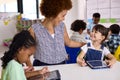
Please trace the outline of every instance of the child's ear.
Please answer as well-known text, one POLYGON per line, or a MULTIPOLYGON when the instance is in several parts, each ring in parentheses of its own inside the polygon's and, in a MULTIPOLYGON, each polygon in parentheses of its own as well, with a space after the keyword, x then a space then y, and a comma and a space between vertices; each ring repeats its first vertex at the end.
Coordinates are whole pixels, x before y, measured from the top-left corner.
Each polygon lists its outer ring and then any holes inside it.
POLYGON ((105 38, 105 36, 102 36, 102 40, 106 39, 105 38))
POLYGON ((18 51, 19 54, 21 54, 23 50, 21 47, 18 51))
POLYGON ((111 35, 112 33, 113 32, 109 31, 108 34, 111 35))
POLYGON ((18 51, 20 54, 23 53, 24 49, 23 47, 18 50, 18 51))

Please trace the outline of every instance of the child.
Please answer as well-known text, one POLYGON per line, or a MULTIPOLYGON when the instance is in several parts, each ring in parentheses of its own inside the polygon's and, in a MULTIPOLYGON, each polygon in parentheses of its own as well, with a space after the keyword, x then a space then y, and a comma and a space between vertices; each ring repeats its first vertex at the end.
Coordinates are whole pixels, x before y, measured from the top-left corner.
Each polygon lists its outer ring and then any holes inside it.
POLYGON ((5 55, 1 58, 2 62, 2 80, 27 80, 26 78, 40 74, 44 74, 44 73, 48 72, 48 71, 47 67, 45 67, 41 70, 34 71, 30 71, 26 72, 26 77, 25 75, 24 68, 23 70, 22 64, 25 63, 26 63, 26 62, 35 51, 35 47, 36 43, 34 39, 30 34, 28 31, 22 30, 24 31, 19 32, 21 33, 16 34, 10 46, 8 51, 3 54, 5 55))
POLYGON ((92 42, 88 43, 81 48, 82 50, 80 54, 78 55, 77 59, 77 63, 81 65, 82 66, 86 66, 86 65, 85 61, 86 61, 93 60, 103 60, 104 56, 105 56, 109 59, 105 61, 107 62, 107 63, 110 68, 116 61, 116 60, 112 54, 110 54, 110 52, 107 48, 102 45, 103 42, 106 38, 108 34, 108 30, 102 25, 98 24, 100 25, 95 25, 92 31, 90 37, 91 37, 91 41, 92 42), (84 56, 85 58, 85 59, 84 61, 84 56))
POLYGON ((89 23, 87 27, 87 32, 86 39, 89 40, 90 40, 90 33, 91 33, 94 26, 98 24, 100 20, 100 15, 101 17, 100 13, 93 13, 92 20, 93 21, 89 23))
POLYGON ((82 20, 75 20, 71 25, 71 30, 74 31, 71 37, 70 38, 71 40, 81 42, 85 42, 86 44, 86 41, 83 35, 82 34, 83 32, 86 28, 86 23, 82 20))
POLYGON ((100 19, 100 13, 94 13, 93 16, 92 20, 93 20, 87 27, 87 32, 90 36, 90 32, 92 32, 92 30, 95 25, 99 23, 100 19))
POLYGON ((109 33, 110 37, 109 35, 108 40, 109 41, 105 42, 105 44, 109 49, 112 54, 114 54, 117 48, 120 44, 120 35, 119 34, 120 30, 120 26, 117 24, 112 24, 109 29, 109 33))

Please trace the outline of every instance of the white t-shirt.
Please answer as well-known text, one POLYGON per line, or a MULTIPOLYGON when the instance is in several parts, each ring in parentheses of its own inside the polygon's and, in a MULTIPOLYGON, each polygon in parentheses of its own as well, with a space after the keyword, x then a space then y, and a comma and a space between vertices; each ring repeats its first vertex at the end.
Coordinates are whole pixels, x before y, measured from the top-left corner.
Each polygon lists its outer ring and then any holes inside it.
MULTIPOLYGON (((95 49, 91 42, 90 43, 90 47, 87 46, 87 44, 82 47, 81 48, 82 50, 86 55, 88 48, 94 49, 95 51, 95 49)), ((102 52, 103 56, 102 54, 103 57, 111 53, 110 52, 105 46, 102 50, 102 52)), ((101 52, 101 49, 100 50, 101 52)), ((103 58, 102 57, 102 59, 103 59, 103 58)))
POLYGON ((72 36, 69 38, 74 41, 82 42, 86 43, 88 41, 86 41, 84 36, 83 35, 78 33, 79 32, 73 32, 72 36))

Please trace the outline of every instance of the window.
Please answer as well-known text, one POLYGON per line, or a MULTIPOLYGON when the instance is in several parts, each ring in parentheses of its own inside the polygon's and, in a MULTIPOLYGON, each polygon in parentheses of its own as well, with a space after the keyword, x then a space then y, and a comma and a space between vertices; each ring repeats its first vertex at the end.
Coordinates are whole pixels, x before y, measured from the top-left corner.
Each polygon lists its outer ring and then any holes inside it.
POLYGON ((17 0, 1 0, 0 7, 0 12, 17 12, 17 0))
POLYGON ((37 18, 36 7, 36 0, 23 0, 23 17, 31 19, 36 19, 37 18))

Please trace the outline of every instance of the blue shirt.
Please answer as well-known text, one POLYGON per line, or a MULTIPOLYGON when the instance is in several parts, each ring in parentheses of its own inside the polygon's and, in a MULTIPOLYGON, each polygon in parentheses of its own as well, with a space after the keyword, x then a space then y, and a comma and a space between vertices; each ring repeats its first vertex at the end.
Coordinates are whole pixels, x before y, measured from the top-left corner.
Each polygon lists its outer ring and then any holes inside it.
POLYGON ((95 25, 97 24, 94 24, 92 21, 87 27, 87 29, 89 29, 91 33, 93 28, 95 25))
POLYGON ((42 62, 50 64, 55 64, 59 63, 63 61, 65 61, 65 60, 67 56, 67 55, 64 44, 64 24, 62 21, 58 26, 54 27, 54 31, 55 31, 54 35, 54 39, 49 32, 47 30, 41 23, 39 25, 39 23, 32 25, 33 30, 34 30, 37 43, 37 48, 35 53, 34 58, 42 62))

